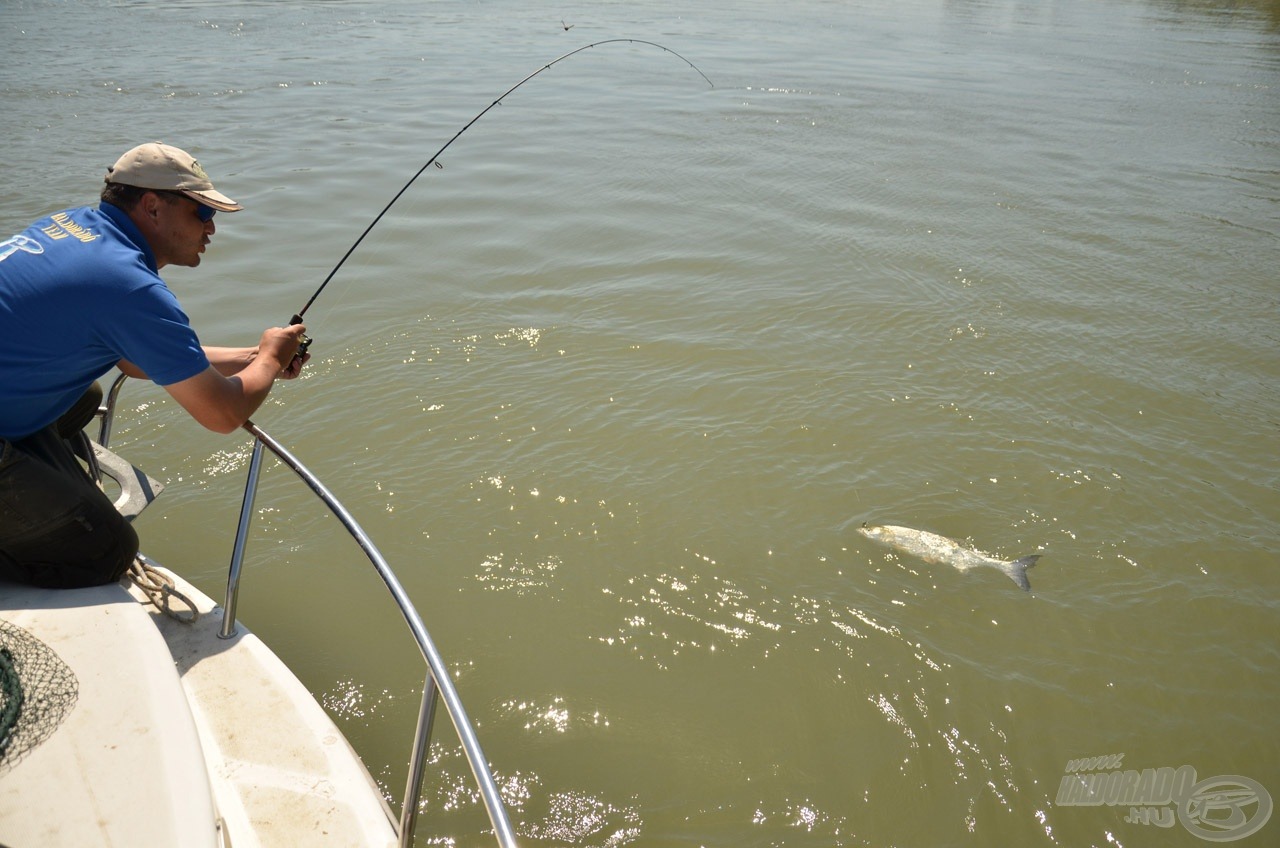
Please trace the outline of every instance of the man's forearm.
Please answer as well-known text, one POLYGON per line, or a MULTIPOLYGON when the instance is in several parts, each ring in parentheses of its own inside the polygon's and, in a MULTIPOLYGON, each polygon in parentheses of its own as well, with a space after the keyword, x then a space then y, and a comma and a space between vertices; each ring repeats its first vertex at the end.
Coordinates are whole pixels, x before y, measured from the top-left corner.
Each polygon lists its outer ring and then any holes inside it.
MULTIPOLYGON (((214 347, 204 346, 203 349, 210 364, 225 377, 234 377, 256 359, 258 351, 257 347, 214 347)), ((136 365, 126 360, 121 360, 117 365, 118 370, 130 377, 140 379, 148 379, 146 373, 136 365)))
POLYGON ((258 351, 257 347, 213 347, 205 346, 203 349, 210 363, 218 372, 227 377, 235 376, 256 358, 258 351))

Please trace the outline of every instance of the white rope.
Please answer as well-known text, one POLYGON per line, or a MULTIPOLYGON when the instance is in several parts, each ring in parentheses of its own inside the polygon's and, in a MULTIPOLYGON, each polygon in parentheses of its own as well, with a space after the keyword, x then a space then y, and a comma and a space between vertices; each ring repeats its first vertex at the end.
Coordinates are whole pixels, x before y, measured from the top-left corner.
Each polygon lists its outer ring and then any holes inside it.
POLYGON ((156 569, 139 554, 127 571, 125 576, 144 593, 150 602, 162 613, 184 624, 192 624, 198 619, 200 614, 193 602, 175 588, 175 584, 172 578, 156 569), (188 608, 186 612, 175 610, 170 606, 170 598, 175 598, 188 608))

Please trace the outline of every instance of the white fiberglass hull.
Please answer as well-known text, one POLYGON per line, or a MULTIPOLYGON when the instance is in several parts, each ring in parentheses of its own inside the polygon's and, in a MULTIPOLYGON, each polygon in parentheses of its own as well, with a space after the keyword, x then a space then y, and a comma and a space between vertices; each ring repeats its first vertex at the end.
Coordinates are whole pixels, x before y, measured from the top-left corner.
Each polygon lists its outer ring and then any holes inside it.
POLYGON ((389 810, 374 781, 327 714, 284 664, 242 624, 232 640, 217 639, 223 610, 176 575, 175 585, 203 613, 195 624, 184 624, 157 613, 136 587, 116 584, 84 590, 56 591, 0 583, 0 618, 44 643, 74 673, 74 702, 60 723, 38 745, 0 761, 0 844, 51 848, 117 845, 248 846, 390 846, 398 844, 389 810))

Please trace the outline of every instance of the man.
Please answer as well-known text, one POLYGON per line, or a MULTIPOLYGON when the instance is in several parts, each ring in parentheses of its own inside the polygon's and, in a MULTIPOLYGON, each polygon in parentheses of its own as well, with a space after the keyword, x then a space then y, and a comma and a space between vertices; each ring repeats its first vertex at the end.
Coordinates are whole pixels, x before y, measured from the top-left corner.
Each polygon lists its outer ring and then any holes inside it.
POLYGON ((138 537, 76 460, 67 442, 92 420, 102 394, 95 381, 112 368, 160 384, 200 424, 221 434, 235 431, 258 409, 278 377, 296 378, 306 357, 296 357, 305 326, 267 328, 256 348, 203 348, 178 302, 157 273, 168 265, 196 267, 215 230, 214 213, 239 211, 243 207, 216 190, 199 163, 185 151, 157 142, 133 147, 108 170, 99 206, 65 210, 35 222, 23 233, 0 243, 0 578, 53 587, 93 586, 119 579, 137 555, 138 537))

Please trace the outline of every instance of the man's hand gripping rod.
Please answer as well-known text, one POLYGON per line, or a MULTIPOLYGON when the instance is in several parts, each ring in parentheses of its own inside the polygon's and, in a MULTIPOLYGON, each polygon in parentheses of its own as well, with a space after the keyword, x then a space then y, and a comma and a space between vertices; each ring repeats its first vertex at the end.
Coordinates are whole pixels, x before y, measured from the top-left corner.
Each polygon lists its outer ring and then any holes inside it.
MULTIPOLYGON (((299 360, 304 358, 313 339, 304 333, 301 337, 299 346, 295 353, 294 358, 299 360)), ((296 325, 302 323, 304 318, 299 314, 295 314, 291 319, 289 323, 290 326, 296 325)))

